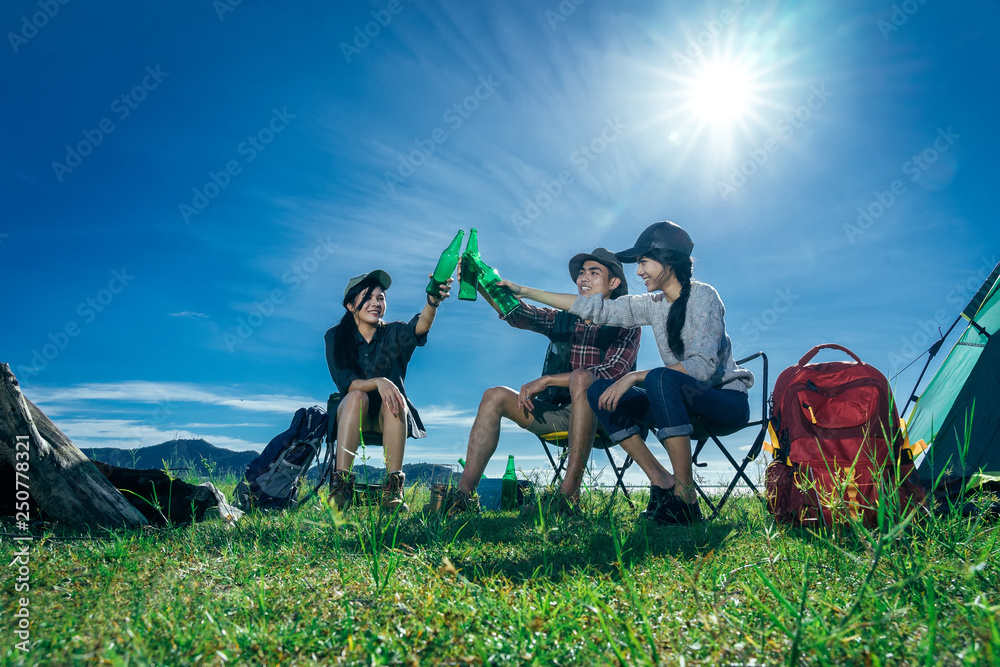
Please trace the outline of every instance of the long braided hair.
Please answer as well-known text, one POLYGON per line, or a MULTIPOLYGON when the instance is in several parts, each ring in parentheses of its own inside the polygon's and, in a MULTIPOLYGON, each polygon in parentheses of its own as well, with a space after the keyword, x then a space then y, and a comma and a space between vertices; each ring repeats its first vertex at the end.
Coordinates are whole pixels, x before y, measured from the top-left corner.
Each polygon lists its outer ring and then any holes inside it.
POLYGON ((681 286, 680 296, 672 303, 669 312, 667 322, 668 346, 676 357, 682 358, 685 350, 681 334, 682 329, 686 320, 686 312, 691 289, 691 281, 693 270, 693 259, 688 255, 677 251, 652 248, 644 255, 665 266, 669 266, 674 273, 681 286))
POLYGON ((345 308, 345 313, 335 329, 334 340, 334 360, 339 367, 351 369, 360 376, 362 375, 354 335, 358 330, 353 312, 346 307, 354 303, 359 294, 363 294, 360 304, 366 303, 375 287, 381 285, 375 276, 354 286, 344 297, 342 304, 345 308))

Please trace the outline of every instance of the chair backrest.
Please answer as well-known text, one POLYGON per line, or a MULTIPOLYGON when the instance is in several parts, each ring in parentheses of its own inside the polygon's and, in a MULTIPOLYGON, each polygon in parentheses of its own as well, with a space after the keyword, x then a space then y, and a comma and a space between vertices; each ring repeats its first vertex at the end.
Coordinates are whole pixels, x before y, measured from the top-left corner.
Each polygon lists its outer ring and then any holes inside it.
MULTIPOLYGON (((578 317, 566 311, 557 311, 552 332, 549 336, 550 341, 542 367, 541 376, 555 375, 572 371, 571 360, 572 336, 575 331, 578 317)), ((602 363, 608 349, 620 335, 621 327, 601 326, 596 340, 602 363)), ((538 399, 558 406, 568 405, 571 401, 569 389, 564 387, 548 387, 537 396, 538 399)), ((634 371, 636 366, 634 361, 629 371, 634 371)))
POLYGON ((768 417, 768 400, 769 396, 768 365, 766 354, 761 351, 736 361, 736 365, 740 366, 758 358, 762 360, 762 372, 759 380, 761 391, 761 400, 759 417, 741 425, 735 426, 728 426, 716 424, 696 417, 692 417, 692 425, 694 430, 691 436, 691 440, 696 441, 706 440, 712 437, 724 437, 751 427, 758 427, 766 425, 768 417))

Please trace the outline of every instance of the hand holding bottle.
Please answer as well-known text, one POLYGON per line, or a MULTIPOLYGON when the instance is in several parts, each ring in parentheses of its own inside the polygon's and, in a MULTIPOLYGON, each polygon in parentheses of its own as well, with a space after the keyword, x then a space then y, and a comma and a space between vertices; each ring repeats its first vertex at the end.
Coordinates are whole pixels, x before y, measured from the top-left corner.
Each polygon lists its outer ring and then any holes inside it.
POLYGON ((512 294, 519 296, 523 293, 524 288, 520 285, 504 279, 499 282, 499 286, 508 288, 512 294))
MULTIPOLYGON (((451 286, 454 281, 453 277, 448 279, 442 283, 434 283, 437 285, 438 289, 437 295, 435 295, 428 293, 427 298, 428 304, 432 307, 436 308, 446 299, 450 296, 450 292, 451 286)), ((428 274, 428 277, 434 282, 434 274, 428 274)))

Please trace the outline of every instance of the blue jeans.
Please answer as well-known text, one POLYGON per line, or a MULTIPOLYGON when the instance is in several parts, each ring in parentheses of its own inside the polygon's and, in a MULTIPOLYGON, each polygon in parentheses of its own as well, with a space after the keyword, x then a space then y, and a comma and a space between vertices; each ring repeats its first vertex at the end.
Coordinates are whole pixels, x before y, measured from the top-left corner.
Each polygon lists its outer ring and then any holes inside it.
POLYGON ((664 368, 656 368, 647 373, 643 388, 631 387, 621 398, 616 409, 610 412, 598 408, 599 398, 607 388, 614 384, 612 380, 598 379, 588 389, 588 400, 598 419, 613 441, 618 443, 633 435, 644 433, 644 429, 653 429, 658 440, 677 436, 690 435, 693 431, 691 416, 697 416, 712 425, 731 428, 741 426, 749 421, 749 403, 747 393, 735 390, 719 390, 680 371, 664 368))

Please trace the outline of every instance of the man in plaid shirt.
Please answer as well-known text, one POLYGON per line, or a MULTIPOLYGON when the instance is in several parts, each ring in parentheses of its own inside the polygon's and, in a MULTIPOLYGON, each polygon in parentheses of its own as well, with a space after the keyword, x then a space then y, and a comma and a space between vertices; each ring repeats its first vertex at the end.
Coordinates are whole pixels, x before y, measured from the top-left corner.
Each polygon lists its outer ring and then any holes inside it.
MULTIPOLYGON (((505 318, 511 326, 541 333, 554 342, 569 346, 568 372, 554 372, 546 366, 542 376, 523 385, 518 391, 500 385, 485 391, 470 435, 464 471, 457 488, 452 490, 442 506, 451 512, 477 509, 478 503, 471 499, 488 462, 498 447, 501 419, 505 417, 538 436, 568 430, 569 456, 563 482, 555 499, 560 509, 573 514, 578 510, 580 484, 596 431, 596 418, 587 400, 587 390, 597 378, 617 380, 634 368, 640 341, 640 328, 601 327, 554 309, 542 308, 522 303, 505 318)), ((577 254, 569 262, 570 277, 575 280, 579 295, 588 296, 600 293, 606 298, 616 298, 629 292, 621 262, 606 248, 597 248, 593 252, 577 254)))

